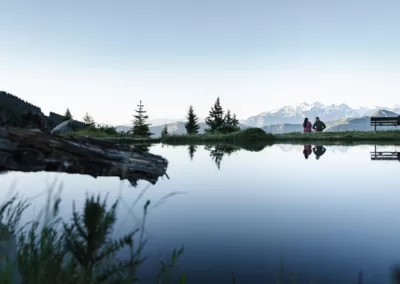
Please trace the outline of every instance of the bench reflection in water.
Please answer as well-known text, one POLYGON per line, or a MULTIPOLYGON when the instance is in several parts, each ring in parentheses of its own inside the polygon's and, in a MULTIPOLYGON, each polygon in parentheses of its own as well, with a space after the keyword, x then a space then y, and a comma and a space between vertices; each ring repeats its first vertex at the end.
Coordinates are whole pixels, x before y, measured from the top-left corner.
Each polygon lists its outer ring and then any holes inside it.
POLYGON ((375 144, 374 151, 369 153, 371 154, 371 160, 391 160, 396 161, 394 160, 400 161, 400 152, 394 151, 377 151, 377 147, 375 144))

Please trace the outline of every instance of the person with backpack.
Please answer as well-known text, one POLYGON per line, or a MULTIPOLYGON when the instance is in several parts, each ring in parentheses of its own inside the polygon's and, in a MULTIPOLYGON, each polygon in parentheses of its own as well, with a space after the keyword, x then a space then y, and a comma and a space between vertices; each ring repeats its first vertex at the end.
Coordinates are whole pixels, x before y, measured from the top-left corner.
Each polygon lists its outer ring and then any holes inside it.
POLYGON ((312 131, 312 126, 311 122, 309 122, 308 118, 305 118, 303 123, 304 133, 311 133, 312 131))
POLYGON ((316 131, 314 132, 323 132, 323 131, 326 127, 326 125, 318 118, 320 117, 316 117, 316 120, 312 128, 316 131))

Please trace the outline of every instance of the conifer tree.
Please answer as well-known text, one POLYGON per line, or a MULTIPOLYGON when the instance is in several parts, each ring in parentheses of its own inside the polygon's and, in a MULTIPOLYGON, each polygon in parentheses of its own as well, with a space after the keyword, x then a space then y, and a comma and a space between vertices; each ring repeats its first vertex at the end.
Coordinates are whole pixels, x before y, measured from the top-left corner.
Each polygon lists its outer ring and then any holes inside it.
POLYGON ((83 118, 83 121, 87 126, 92 127, 96 124, 95 123, 92 117, 91 117, 87 112, 83 118))
POLYGON ((239 123, 239 122, 236 117, 236 114, 231 115, 231 114, 230 110, 228 110, 225 116, 224 121, 224 125, 228 126, 237 127, 238 127, 239 123))
POLYGON ((214 105, 209 113, 209 115, 206 119, 206 123, 209 128, 206 130, 209 132, 215 132, 216 130, 224 125, 224 112, 222 106, 221 106, 219 97, 218 97, 214 105))
POLYGON ((141 100, 138 106, 138 109, 134 111, 138 114, 134 115, 134 120, 132 121, 133 125, 132 130, 132 135, 135 136, 146 137, 150 137, 152 134, 149 128, 150 124, 146 123, 148 116, 146 115, 146 111, 144 110, 144 106, 141 100))
POLYGON ((239 122, 237 118, 236 119, 236 114, 233 114, 232 120, 231 124, 232 122, 232 126, 237 127, 239 127, 239 122))
POLYGON ((189 110, 187 116, 187 122, 185 125, 186 130, 189 135, 193 134, 197 134, 199 130, 200 126, 198 124, 198 118, 194 113, 193 107, 191 106, 190 105, 189 110))
POLYGON ((230 126, 232 126, 232 121, 233 121, 230 110, 228 110, 224 118, 224 124, 230 126))
POLYGON ((64 115, 65 119, 63 120, 69 120, 73 118, 73 117, 69 109, 70 108, 67 108, 65 114, 64 115))
POLYGON ((165 123, 165 125, 161 133, 161 138, 167 138, 165 137, 169 136, 167 125, 165 123))

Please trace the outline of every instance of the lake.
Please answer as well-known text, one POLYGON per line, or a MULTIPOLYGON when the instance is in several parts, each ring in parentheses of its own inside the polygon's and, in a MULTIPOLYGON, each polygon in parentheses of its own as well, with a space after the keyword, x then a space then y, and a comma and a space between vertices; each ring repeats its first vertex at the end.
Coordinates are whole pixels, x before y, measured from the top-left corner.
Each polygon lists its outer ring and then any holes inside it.
MULTIPOLYGON (((153 186, 144 181, 134 188, 126 181, 121 181, 117 178, 104 177, 95 179, 89 176, 48 173, 27 173, 11 172, 0 176, 3 199, 11 188, 27 197, 32 197, 33 205, 24 216, 25 220, 38 215, 46 200, 46 187, 62 187, 61 215, 70 218, 73 200, 80 209, 86 193, 109 193, 108 201, 120 200, 116 234, 123 234, 134 228, 143 217, 143 207, 147 200, 151 201, 146 222, 145 236, 148 241, 145 252, 148 259, 141 272, 142 277, 154 276, 159 257, 168 256, 174 248, 186 247, 179 261, 179 270, 187 272, 189 283, 231 283, 232 272, 236 274, 237 283, 274 283, 283 268, 287 277, 298 277, 300 283, 357 283, 358 273, 363 270, 364 283, 390 283, 389 273, 392 265, 400 263, 400 163, 395 157, 391 160, 371 160, 370 152, 375 150, 374 145, 309 147, 301 145, 275 145, 264 148, 261 152, 237 151, 229 147, 181 146, 177 147, 156 145, 149 152, 161 155, 169 160, 168 173, 170 179, 161 179, 153 186)), ((400 151, 400 146, 377 146, 378 151, 400 151)))

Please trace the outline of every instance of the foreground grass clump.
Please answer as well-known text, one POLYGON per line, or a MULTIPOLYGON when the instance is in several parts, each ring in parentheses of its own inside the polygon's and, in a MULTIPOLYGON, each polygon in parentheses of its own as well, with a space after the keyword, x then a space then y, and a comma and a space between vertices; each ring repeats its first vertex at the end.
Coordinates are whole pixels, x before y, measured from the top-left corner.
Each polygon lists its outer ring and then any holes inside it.
MULTIPOLYGON (((0 274, 0 283, 18 283, 12 273, 19 269, 18 274, 23 283, 35 284, 44 283, 69 283, 73 284, 88 283, 138 283, 137 272, 144 260, 142 253, 144 242, 143 237, 144 223, 138 228, 119 238, 112 238, 116 217, 116 213, 118 202, 113 203, 111 207, 107 209, 106 198, 102 201, 99 196, 92 196, 87 198, 82 212, 78 212, 74 206, 71 220, 67 223, 58 217, 59 197, 51 206, 49 201, 46 207, 43 221, 33 221, 21 227, 19 225, 22 214, 30 204, 25 200, 16 201, 18 197, 14 197, 0 208, 0 220, 3 224, 2 230, 6 229, 12 237, 16 239, 17 263, 9 262, 6 269, 2 270, 0 274), (123 259, 116 256, 122 250, 126 250, 128 255, 123 259), (14 277, 13 282, 10 277, 14 277)), ((183 249, 174 252, 170 263, 162 262, 160 272, 155 278, 157 283, 173 283, 166 277, 168 272, 176 262, 183 249)), ((144 208, 144 221, 147 213, 148 201, 144 208)), ((184 277, 179 283, 185 283, 184 277)))

